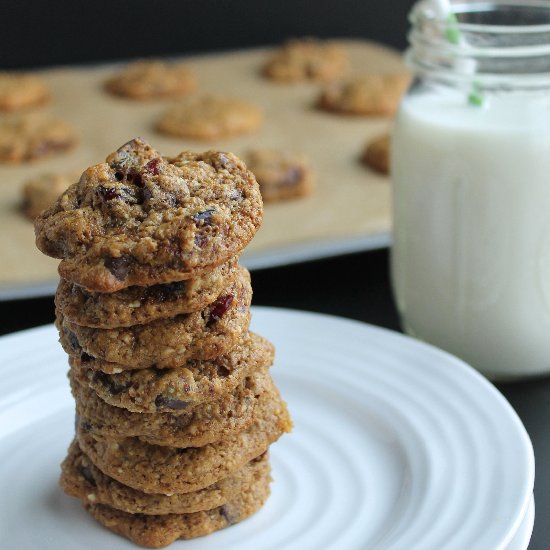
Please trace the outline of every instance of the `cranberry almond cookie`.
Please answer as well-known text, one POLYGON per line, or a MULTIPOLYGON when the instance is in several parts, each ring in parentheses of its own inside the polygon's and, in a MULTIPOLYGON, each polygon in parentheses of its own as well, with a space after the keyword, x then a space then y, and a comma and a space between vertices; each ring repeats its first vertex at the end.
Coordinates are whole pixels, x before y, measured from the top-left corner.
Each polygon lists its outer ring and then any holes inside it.
POLYGON ((60 340, 67 354, 84 353, 90 356, 104 361, 101 367, 104 372, 120 372, 124 370, 141 369, 154 366, 158 368, 171 368, 180 366, 190 358, 201 359, 211 359, 222 355, 233 349, 248 331, 252 293, 249 272, 242 267, 239 279, 226 288, 214 302, 201 311, 188 314, 183 314, 167 319, 160 319, 144 325, 110 329, 99 329, 79 326, 65 319, 60 311, 56 311, 56 324, 61 336, 60 340))
POLYGON ((158 121, 157 128, 161 133, 192 139, 213 140, 252 132, 259 128, 263 121, 263 113, 256 105, 237 98, 214 96, 202 96, 187 100, 167 110, 158 121))
POLYGON ((61 279, 55 297, 56 307, 68 321, 78 325, 97 328, 117 328, 145 324, 160 319, 165 319, 184 313, 198 311, 213 303, 227 285, 235 281, 242 271, 237 262, 237 257, 192 279, 144 287, 140 286, 132 286, 114 293, 102 293, 89 291, 80 286, 61 279))
POLYGON ((13 111, 38 106, 48 101, 50 95, 46 85, 39 77, 29 74, 9 72, 0 72, 0 110, 5 111, 13 111))
POLYGON ((7 163, 18 163, 37 160, 67 151, 75 146, 78 141, 77 134, 70 124, 61 119, 34 112, 33 113, 13 114, 0 119, 0 162, 7 163))
POLYGON ((71 173, 63 174, 45 173, 29 180, 25 182, 22 191, 23 200, 21 206, 24 214, 30 219, 33 220, 42 212, 52 205, 59 196, 73 183, 78 180, 79 175, 71 173))
POLYGON ((144 493, 122 484, 101 472, 80 449, 75 439, 69 448, 68 455, 61 466, 62 474, 59 482, 65 493, 87 502, 105 505, 128 513, 150 515, 191 513, 221 506, 233 497, 242 492, 248 491, 252 484, 259 480, 269 478, 270 471, 267 452, 249 462, 239 470, 216 483, 194 492, 169 495, 144 493))
POLYGON ((80 384, 70 376, 71 386, 76 402, 76 409, 79 421, 87 431, 108 438, 120 439, 127 436, 138 437, 141 441, 155 445, 168 446, 181 448, 203 446, 247 429, 253 423, 253 411, 258 399, 268 391, 273 392, 273 382, 266 370, 259 370, 244 379, 235 391, 215 400, 197 406, 190 410, 178 415, 167 413, 154 414, 136 413, 104 403, 90 388, 80 384))
POLYGON ((318 101, 318 106, 322 109, 339 113, 353 115, 376 116, 392 116, 397 108, 401 98, 410 83, 410 78, 407 74, 399 73, 397 74, 370 74, 354 77, 348 80, 334 83, 328 86, 321 94, 318 101))
POLYGON ((298 153, 291 153, 273 149, 255 149, 248 152, 246 158, 247 166, 254 174, 258 182, 264 202, 277 202, 307 196, 314 190, 314 177, 308 161, 304 156, 298 153))
POLYGON ((112 292, 134 285, 143 286, 190 279, 204 271, 226 262, 248 244, 261 224, 263 212, 260 192, 255 178, 242 161, 230 153, 213 152, 199 153, 184 152, 173 158, 164 158, 147 143, 138 138, 129 142, 107 158, 106 162, 87 169, 76 184, 72 185, 52 206, 35 220, 36 244, 43 253, 62 260, 59 267, 60 277, 93 291, 112 292))
POLYGON ((158 548, 166 546, 178 539, 190 539, 202 536, 238 523, 249 517, 260 509, 269 496, 269 476, 256 481, 250 486, 248 491, 237 494, 222 506, 209 510, 186 514, 145 515, 139 514, 129 514, 101 504, 84 504, 87 511, 98 521, 109 529, 128 538, 139 545, 154 548, 158 548))
POLYGON ((168 63, 157 60, 141 60, 130 64, 118 74, 110 78, 105 84, 106 89, 113 94, 137 100, 144 100, 176 96, 189 93, 195 90, 197 86, 197 78, 194 72, 183 63, 168 63))
POLYGON ((106 403, 137 413, 171 413, 172 415, 185 414, 201 403, 213 401, 235 390, 248 375, 255 370, 271 366, 274 360, 274 347, 269 341, 253 333, 248 333, 237 346, 225 355, 206 361, 194 359, 189 360, 182 366, 170 369, 160 369, 154 368, 124 371, 117 374, 108 374, 88 366, 95 361, 81 356, 70 356, 71 374, 80 384, 89 386, 106 403))
POLYGON ((270 444, 276 441, 284 433, 290 431, 292 424, 284 402, 275 390, 262 395, 258 401, 254 414, 254 423, 246 430, 219 441, 200 447, 177 448, 147 444, 134 437, 115 440, 105 438, 87 431, 81 423, 77 426, 77 438, 81 449, 102 472, 120 482, 143 492, 164 494, 185 493, 196 491, 215 483, 239 470, 248 462, 264 453, 270 444))
POLYGON ((343 77, 349 71, 350 63, 346 51, 339 45, 332 42, 325 42, 311 38, 307 38, 299 40, 295 39, 287 41, 269 58, 263 69, 264 75, 270 79, 281 82, 318 81, 328 81, 343 77))

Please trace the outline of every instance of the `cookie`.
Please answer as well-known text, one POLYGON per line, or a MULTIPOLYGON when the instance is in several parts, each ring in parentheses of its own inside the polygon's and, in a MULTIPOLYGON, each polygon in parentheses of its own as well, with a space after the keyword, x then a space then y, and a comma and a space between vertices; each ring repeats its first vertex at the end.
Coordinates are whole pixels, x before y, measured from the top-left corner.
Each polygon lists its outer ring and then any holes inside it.
POLYGON ((101 293, 88 291, 82 287, 62 279, 58 286, 55 298, 56 307, 67 320, 78 325, 96 328, 117 328, 145 324, 161 319, 166 319, 178 315, 202 310, 216 300, 226 286, 235 281, 241 272, 241 268, 237 266, 237 257, 195 278, 176 282, 145 287, 133 286, 114 293, 101 293))
POLYGON ((368 143, 361 157, 361 160, 365 165, 382 174, 388 175, 390 171, 390 154, 391 140, 389 135, 385 135, 376 138, 368 143))
POLYGON ((78 179, 78 174, 60 174, 46 173, 26 181, 23 186, 22 191, 23 200, 21 208, 23 212, 29 219, 33 220, 43 211, 49 207, 55 202, 59 195, 65 191, 72 183, 78 179))
POLYGON ((16 114, 0 119, 0 163, 18 163, 40 159, 64 152, 74 147, 78 140, 77 136, 72 126, 63 120, 45 115, 41 113, 27 113, 23 114, 16 114))
POLYGON ((405 74, 371 74, 355 77, 346 81, 331 84, 322 92, 318 101, 318 106, 323 109, 344 114, 372 116, 390 116, 394 114, 402 96, 405 92, 410 82, 410 77, 405 74))
POLYGON ((39 77, 29 74, 6 72, 0 72, 0 111, 11 111, 33 107, 40 105, 48 101, 50 94, 45 84, 39 77))
POLYGON ((60 342, 68 354, 85 354, 103 361, 100 367, 104 372, 113 373, 129 370, 146 368, 154 366, 158 368, 172 368, 180 366, 191 358, 208 360, 224 354, 235 347, 247 331, 250 321, 250 307, 252 295, 249 272, 242 267, 240 276, 211 304, 201 311, 154 321, 145 325, 111 329, 99 329, 79 326, 65 319, 60 311, 56 311, 56 325, 60 333, 60 342))
POLYGON ((318 81, 328 81, 343 77, 349 70, 350 64, 346 51, 340 46, 332 42, 325 42, 311 38, 290 40, 273 53, 264 66, 263 71, 264 75, 270 79, 281 82, 318 81))
POLYGON ((223 356, 207 361, 190 360, 180 367, 169 369, 151 369, 131 370, 116 374, 108 374, 89 368, 89 361, 84 361, 79 357, 71 356, 69 360, 71 367, 71 375, 80 383, 89 386, 106 403, 138 413, 169 413, 173 415, 184 414, 200 404, 218 399, 235 390, 245 377, 255 370, 271 366, 274 359, 274 347, 269 341, 253 333, 247 333, 238 346, 223 356))
POLYGON ((215 140, 253 132, 259 128, 263 121, 263 113, 256 105, 240 99, 227 97, 209 96, 202 96, 189 99, 167 110, 157 122, 157 129, 164 134, 186 138, 204 140, 215 140))
POLYGON ((189 514, 175 514, 157 515, 129 514, 101 504, 85 504, 85 508, 93 517, 110 530, 128 538, 136 544, 152 548, 158 548, 166 546, 178 539, 190 539, 202 536, 238 523, 249 517, 261 508, 269 496, 269 479, 261 479, 250 486, 249 490, 238 494, 221 507, 189 514))
POLYGON ((50 256, 62 259, 58 270, 62 278, 93 291, 112 292, 134 285, 143 286, 186 280, 227 261, 238 254, 250 241, 261 224, 263 212, 261 195, 255 178, 240 159, 230 153, 213 152, 199 153, 185 152, 174 158, 163 158, 149 145, 140 139, 134 139, 107 158, 107 162, 89 168, 53 205, 35 220, 36 244, 41 251, 50 256))
POLYGON ((308 161, 303 155, 284 152, 279 150, 271 149, 256 149, 249 152, 246 158, 247 166, 254 174, 258 182, 264 202, 273 202, 308 196, 314 189, 314 177, 308 161))
POLYGON ((251 427, 226 439, 200 447, 176 448, 150 445, 131 437, 117 440, 104 438, 85 430, 81 423, 77 427, 77 438, 81 449, 102 472, 124 484, 147 493, 175 494, 197 491, 215 483, 239 470, 249 461, 265 452, 270 444, 277 440, 283 433, 290 431, 292 425, 285 404, 280 398, 275 390, 274 394, 265 393, 259 400, 254 414, 255 420, 251 427))
POLYGON ((250 373, 232 393, 215 400, 202 404, 183 414, 175 415, 168 413, 152 414, 134 413, 122 408, 110 405, 101 400, 93 390, 70 377, 72 391, 76 401, 76 409, 79 421, 87 431, 108 438, 138 437, 141 441, 154 445, 177 447, 199 447, 223 439, 248 428, 253 423, 253 410, 259 398, 267 391, 273 391, 273 383, 266 369, 250 373))
POLYGON ((168 63, 157 60, 141 60, 130 64, 119 73, 107 80, 105 84, 106 89, 113 94, 136 100, 144 100, 176 96, 189 93, 195 90, 197 86, 197 78, 195 73, 183 63, 168 63))
POLYGON ((120 483, 102 473, 80 449, 76 440, 71 443, 67 456, 61 466, 60 484, 64 492, 85 502, 97 504, 104 504, 112 508, 133 514, 139 513, 148 515, 192 513, 221 506, 240 493, 248 491, 252 484, 269 478, 270 472, 268 453, 261 455, 227 478, 196 492, 168 495, 143 493, 120 483))

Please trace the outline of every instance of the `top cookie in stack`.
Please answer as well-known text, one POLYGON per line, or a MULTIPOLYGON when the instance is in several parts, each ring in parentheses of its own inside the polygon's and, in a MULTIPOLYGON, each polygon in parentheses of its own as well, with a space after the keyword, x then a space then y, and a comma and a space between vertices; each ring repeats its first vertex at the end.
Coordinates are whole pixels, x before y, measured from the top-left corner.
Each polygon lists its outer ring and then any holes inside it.
POLYGON ((144 286, 190 279, 228 261, 242 250, 252 238, 261 223, 263 213, 262 200, 254 177, 241 160, 230 153, 213 152, 199 153, 184 152, 173 158, 164 158, 140 138, 126 144, 100 164, 86 170, 78 183, 70 187, 50 209, 43 213, 35 222, 38 248, 45 254, 62 260, 58 270, 62 278, 93 291, 112 292, 134 285, 144 286))
POLYGON ((71 366, 69 375, 78 417, 76 437, 62 466, 61 484, 65 492, 82 500, 91 514, 108 528, 146 546, 161 547, 176 539, 198 537, 246 518, 260 508, 269 493, 268 446, 292 427, 286 408, 268 372, 274 356, 272 344, 249 331, 251 292, 249 272, 238 264, 238 255, 254 235, 262 220, 262 203, 257 181, 241 160, 229 153, 209 152, 200 154, 185 152, 173 158, 163 158, 142 139, 135 139, 108 157, 106 162, 90 168, 36 222, 37 246, 46 254, 62 259, 59 269, 62 278, 56 296, 56 323, 71 366))

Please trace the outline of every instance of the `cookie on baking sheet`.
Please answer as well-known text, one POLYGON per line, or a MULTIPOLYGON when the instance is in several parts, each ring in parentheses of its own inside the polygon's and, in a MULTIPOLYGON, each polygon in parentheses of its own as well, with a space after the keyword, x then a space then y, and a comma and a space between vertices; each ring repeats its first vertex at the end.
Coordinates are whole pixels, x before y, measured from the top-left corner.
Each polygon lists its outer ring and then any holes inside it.
POLYGON ((322 41, 311 38, 289 40, 273 53, 264 66, 263 71, 264 75, 273 80, 282 82, 313 81, 329 81, 343 77, 349 71, 350 63, 345 49, 336 43, 328 41, 322 41))
POLYGON ((202 96, 188 99, 168 109, 157 122, 157 129, 164 134, 186 138, 204 140, 214 140, 253 132, 259 128, 263 121, 263 114, 260 108, 250 102, 236 98, 216 96, 202 96))
POLYGON ((371 74, 354 77, 344 81, 332 83, 323 90, 318 101, 318 106, 323 109, 344 114, 372 116, 388 116, 393 115, 397 108, 401 98, 407 89, 411 79, 407 74, 399 73, 397 74, 371 74))
POLYGON ((390 136, 388 134, 378 137, 369 142, 365 148, 361 156, 361 160, 365 165, 382 174, 388 175, 390 171, 390 156, 391 140, 390 136))
POLYGON ((146 515, 140 514, 129 514, 101 504, 85 503, 85 507, 92 516, 107 528, 129 539, 139 545, 154 548, 158 548, 166 546, 178 539, 189 539, 200 537, 240 522, 257 512, 269 497, 269 476, 256 480, 247 490, 237 494, 221 506, 213 509, 187 514, 146 515))
POLYGON ((85 430, 80 422, 77 427, 77 438, 81 449, 102 472, 122 483, 143 492, 168 494, 193 492, 213 484, 241 469, 246 463, 265 452, 270 445, 291 429, 292 424, 285 404, 275 390, 261 396, 254 412, 254 423, 245 431, 233 435, 223 440, 200 447, 176 448, 150 445, 131 437, 117 440, 104 438, 85 430))
POLYGON ((306 157, 298 153, 292 153, 274 149, 256 149, 248 152, 245 158, 248 167, 254 174, 258 182, 264 202, 277 202, 310 195, 314 188, 314 178, 312 170, 306 157))
POLYGON ((232 154, 212 151, 201 153, 184 152, 174 158, 163 158, 149 144, 138 138, 129 142, 107 158, 106 162, 87 169, 76 184, 72 185, 51 207, 35 220, 36 244, 43 253, 61 259, 59 273, 65 279, 93 291, 112 292, 134 285, 142 286, 186 280, 227 261, 241 251, 250 241, 261 224, 263 213, 261 195, 255 178, 242 161, 232 154))
POLYGON ((187 447, 199 447, 223 439, 248 428, 253 423, 253 410, 259 398, 267 391, 273 391, 273 383, 267 371, 263 368, 248 375, 234 391, 215 400, 196 406, 187 413, 184 409, 178 416, 168 413, 152 414, 136 413, 107 404, 90 388, 81 384, 70 375, 71 388, 76 401, 76 409, 79 420, 87 431, 108 438, 138 437, 142 441, 149 444, 182 448, 187 447))
POLYGON ((150 367, 171 368, 180 366, 189 359, 212 359, 228 352, 236 346, 248 331, 252 293, 249 272, 241 266, 239 276, 236 281, 227 287, 214 302, 201 311, 158 320, 144 325, 110 329, 99 329, 79 326, 65 319, 60 311, 56 311, 56 324, 60 333, 60 340, 67 354, 85 353, 89 356, 105 361, 101 366, 103 371, 113 373, 150 367))
POLYGON ((82 287, 61 279, 56 292, 55 301, 56 307, 67 320, 78 325, 97 328, 117 328, 149 323, 156 320, 169 318, 181 314, 201 310, 216 300, 225 287, 236 280, 240 273, 236 257, 195 278, 177 282, 148 286, 132 286, 114 293, 101 293, 88 291, 82 287))
POLYGON ((105 83, 106 89, 113 94, 133 99, 144 100, 183 95, 194 91, 197 87, 197 77, 194 71, 185 64, 176 62, 170 63, 158 60, 139 60, 128 65, 120 72, 108 79, 105 83))
POLYGON ((72 126, 64 120, 46 115, 42 113, 31 112, 26 113, 6 115, 0 119, 0 163, 18 163, 36 160, 64 152, 74 147, 78 141, 76 133, 72 126))
POLYGON ((61 466, 60 485, 65 493, 86 502, 97 504, 104 504, 127 513, 152 515, 192 513, 221 506, 238 494, 249 490, 252 485, 261 479, 269 479, 270 469, 267 452, 245 464, 240 470, 214 484, 195 492, 168 495, 143 493, 120 483, 101 472, 80 449, 75 439, 69 447, 68 454, 61 466))
POLYGON ((79 383, 89 386, 106 403, 138 413, 169 413, 173 415, 184 414, 200 404, 218 399, 236 389, 246 376, 258 369, 271 366, 274 360, 274 347, 269 341, 253 333, 248 333, 237 346, 225 355, 208 361, 189 360, 183 366, 171 369, 145 369, 125 371, 117 374, 108 374, 90 368, 90 361, 79 356, 70 356, 71 374, 79 383))
POLYGON ((45 83, 37 76, 29 74, 12 72, 0 72, 0 111, 13 111, 41 105, 48 101, 50 96, 48 89, 45 83))
POLYGON ((22 188, 22 203, 21 207, 23 212, 29 219, 33 220, 43 211, 48 208, 53 204, 60 194, 64 192, 71 184, 78 180, 79 174, 76 173, 64 174, 45 173, 25 181, 22 188))

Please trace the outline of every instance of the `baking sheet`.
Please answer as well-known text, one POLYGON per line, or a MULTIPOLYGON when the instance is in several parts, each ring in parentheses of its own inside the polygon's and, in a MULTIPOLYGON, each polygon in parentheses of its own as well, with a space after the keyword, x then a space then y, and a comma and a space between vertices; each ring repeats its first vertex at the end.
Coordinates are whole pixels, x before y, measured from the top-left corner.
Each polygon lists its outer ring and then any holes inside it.
MULTIPOLYGON (((117 65, 51 69, 40 72, 52 91, 53 101, 44 109, 73 123, 80 133, 80 145, 69 153, 23 165, 0 165, 0 300, 52 294, 57 283, 57 260, 45 257, 35 248, 32 224, 20 214, 21 188, 25 180, 40 173, 77 170, 102 161, 108 154, 133 137, 142 136, 163 154, 172 155, 184 149, 220 149, 243 155, 250 147, 271 147, 302 151, 309 157, 316 173, 317 189, 310 198, 266 205, 263 225, 243 256, 243 263, 252 270, 343 253, 381 247, 388 245, 391 222, 389 182, 387 178, 365 168, 358 161, 359 154, 368 139, 388 130, 391 123, 388 119, 341 116, 316 110, 314 104, 320 88, 319 84, 278 84, 262 78, 258 73, 270 49, 258 48, 249 50, 189 57, 186 61, 199 75, 199 92, 235 96, 252 101, 261 106, 265 114, 265 123, 256 133, 229 139, 204 142, 163 136, 154 130, 154 122, 173 101, 137 102, 114 97, 104 92, 102 82, 117 69, 117 65)), ((349 52, 354 72, 378 71, 389 72, 403 69, 400 53, 366 41, 341 41, 349 52)))

